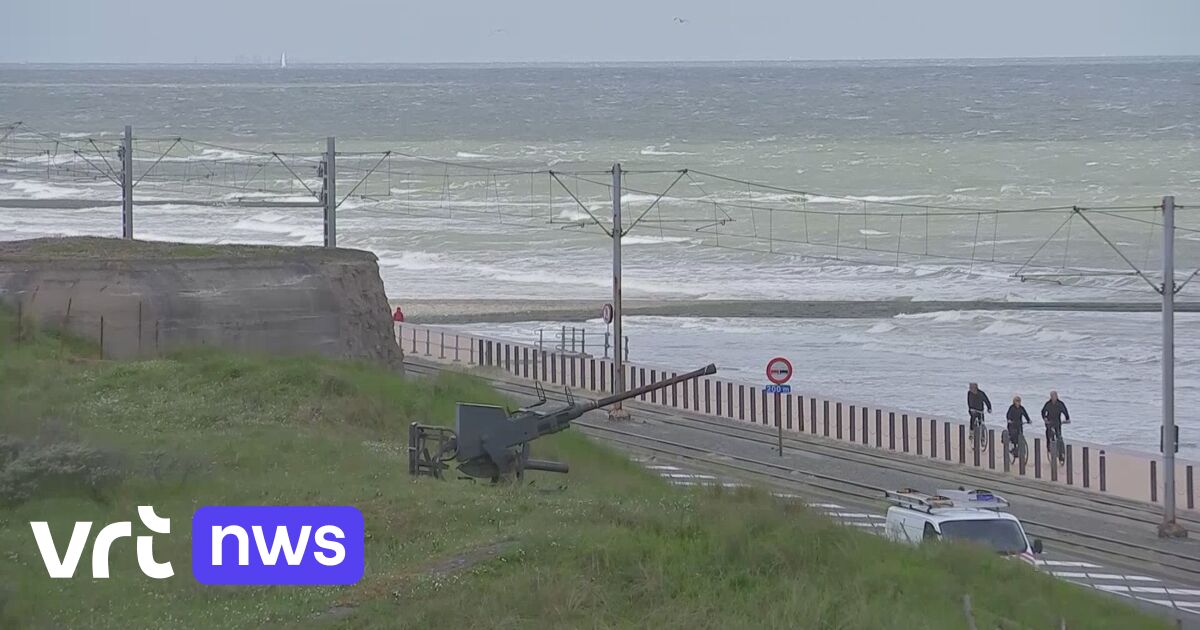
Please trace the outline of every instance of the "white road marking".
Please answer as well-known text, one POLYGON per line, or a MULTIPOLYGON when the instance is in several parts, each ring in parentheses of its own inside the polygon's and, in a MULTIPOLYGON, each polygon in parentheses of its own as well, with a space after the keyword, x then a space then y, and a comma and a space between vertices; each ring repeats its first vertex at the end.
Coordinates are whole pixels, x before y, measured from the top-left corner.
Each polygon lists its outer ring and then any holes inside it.
POLYGON ((1063 578, 1068 579, 1086 579, 1088 574, 1080 572, 1053 571, 1052 575, 1063 578))
POLYGON ((1155 587, 1139 587, 1135 586, 1130 588, 1131 592, 1145 593, 1164 594, 1184 596, 1195 597, 1200 596, 1200 590, 1196 589, 1173 588, 1155 587))
POLYGON ((1097 573, 1088 573, 1088 578, 1096 580, 1124 580, 1126 576, 1117 574, 1097 573))
POLYGON ((1037 560, 1037 564, 1049 566, 1071 567, 1092 568, 1100 568, 1099 565, 1086 562, 1067 561, 1057 560, 1037 560))
POLYGON ((721 482, 719 483, 715 480, 697 480, 671 479, 669 481, 672 485, 687 486, 704 486, 709 487, 718 486, 728 488, 736 488, 747 487, 748 484, 728 482, 721 482))
POLYGON ((653 470, 674 471, 678 471, 683 469, 678 467, 669 465, 647 465, 646 468, 653 470))
POLYGON ((717 478, 711 475, 684 473, 662 473, 661 476, 666 478, 675 479, 699 479, 714 480, 717 478))

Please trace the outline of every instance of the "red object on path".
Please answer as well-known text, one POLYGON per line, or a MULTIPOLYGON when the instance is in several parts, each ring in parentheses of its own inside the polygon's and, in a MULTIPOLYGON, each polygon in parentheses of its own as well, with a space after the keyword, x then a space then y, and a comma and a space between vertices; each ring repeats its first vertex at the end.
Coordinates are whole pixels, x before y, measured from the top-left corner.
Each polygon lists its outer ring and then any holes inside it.
POLYGON ((405 317, 401 307, 397 306, 393 314, 393 321, 396 322, 401 323, 405 321, 405 317))

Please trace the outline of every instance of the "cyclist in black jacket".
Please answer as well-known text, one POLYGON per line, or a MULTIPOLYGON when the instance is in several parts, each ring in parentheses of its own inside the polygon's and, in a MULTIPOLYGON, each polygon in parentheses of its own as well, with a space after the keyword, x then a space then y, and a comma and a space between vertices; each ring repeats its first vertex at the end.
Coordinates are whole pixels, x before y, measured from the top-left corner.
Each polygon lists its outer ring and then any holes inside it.
POLYGON ((1011 453, 1014 460, 1019 457, 1019 449, 1018 445, 1023 429, 1022 419, 1026 425, 1032 422, 1026 410, 1022 405, 1020 396, 1015 396, 1012 403, 1009 408, 1006 415, 1008 426, 1008 435, 1011 446, 1011 453))
POLYGON ((1064 421, 1070 422, 1070 417, 1065 403, 1059 399, 1056 391, 1051 391, 1049 400, 1044 405, 1041 411, 1041 416, 1045 423, 1046 431, 1047 449, 1055 443, 1055 439, 1062 441, 1062 425, 1064 421))
POLYGON ((977 383, 970 382, 967 396, 967 402, 969 413, 971 431, 974 431, 976 424, 983 421, 983 411, 985 407, 989 413, 992 411, 992 405, 988 397, 984 391, 979 388, 977 383))

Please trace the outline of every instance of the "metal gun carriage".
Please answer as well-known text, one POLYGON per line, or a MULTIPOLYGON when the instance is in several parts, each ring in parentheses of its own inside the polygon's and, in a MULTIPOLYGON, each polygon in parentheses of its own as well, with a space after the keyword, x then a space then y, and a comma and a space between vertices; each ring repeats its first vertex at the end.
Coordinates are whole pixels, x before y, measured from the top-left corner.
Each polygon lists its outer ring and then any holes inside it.
POLYGON ((511 413, 499 406, 457 402, 455 429, 412 423, 409 430, 409 471, 411 475, 441 477, 454 464, 462 475, 495 481, 512 476, 522 480, 527 469, 563 473, 569 472, 567 464, 530 458, 530 441, 569 428, 572 421, 591 411, 716 372, 716 366, 711 364, 703 368, 595 400, 578 402, 566 389, 566 405, 546 409, 547 400, 541 387, 537 386, 540 402, 511 413))

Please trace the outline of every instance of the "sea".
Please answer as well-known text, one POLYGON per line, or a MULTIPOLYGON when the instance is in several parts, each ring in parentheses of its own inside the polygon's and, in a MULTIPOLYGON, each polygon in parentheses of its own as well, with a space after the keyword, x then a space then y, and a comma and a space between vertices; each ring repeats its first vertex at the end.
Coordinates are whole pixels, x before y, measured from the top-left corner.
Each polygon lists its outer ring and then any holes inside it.
MULTIPOLYGON (((595 299, 598 307, 611 297, 612 164, 622 167, 624 295, 665 300, 843 300, 1156 301, 1162 277, 1162 199, 1172 194, 1178 203, 1175 248, 1179 283, 1200 267, 1200 57, 657 64, 413 65, 0 65, 0 124, 22 122, 0 144, 0 200, 0 240, 59 234, 120 235, 119 193, 102 172, 113 167, 122 128, 134 126, 137 198, 164 203, 136 207, 135 232, 142 239, 320 245, 323 231, 320 208, 270 207, 270 201, 311 201, 320 184, 319 156, 332 136, 339 152, 338 244, 375 251, 390 298, 595 299), (48 208, 52 199, 96 200, 94 207, 48 208)), ((1090 440, 1152 451, 1158 447, 1160 324, 1157 314, 1045 312, 1001 309, 876 319, 632 318, 628 326, 635 359, 667 364, 713 361, 753 382, 770 356, 787 353, 797 365, 798 389, 954 417, 962 414, 965 380, 979 381, 999 406, 1018 392, 1035 411, 1050 388, 1058 389, 1078 419, 1069 431, 1090 440)), ((1200 317, 1177 316, 1177 414, 1185 453, 1200 456, 1200 317)), ((562 322, 540 321, 489 327, 501 334, 529 339, 562 322)), ((1180 291, 1183 302, 1200 283, 1180 291)))

